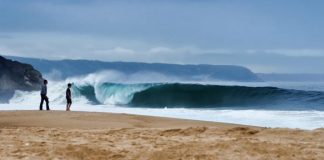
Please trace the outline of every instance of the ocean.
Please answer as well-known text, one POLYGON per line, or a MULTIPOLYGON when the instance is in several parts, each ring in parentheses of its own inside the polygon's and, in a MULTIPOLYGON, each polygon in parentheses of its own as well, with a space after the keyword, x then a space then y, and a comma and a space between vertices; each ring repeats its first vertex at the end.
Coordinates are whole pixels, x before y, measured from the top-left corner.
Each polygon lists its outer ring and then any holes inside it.
MULTIPOLYGON (((307 82, 250 82, 198 81, 200 82, 170 80, 152 81, 147 77, 144 79, 120 79, 106 73, 96 73, 85 76, 69 78, 61 81, 53 81, 49 80, 48 93, 51 109, 56 110, 65 110, 65 95, 66 85, 69 81, 73 83, 72 91, 73 99, 72 110, 79 111, 107 112, 137 114, 144 115, 168 117, 242 124, 267 127, 278 127, 308 129, 312 129, 324 127, 324 83, 319 82, 315 83, 307 82)), ((5 110, 19 110, 24 109, 29 110, 38 109, 40 98, 38 91, 29 92, 23 91, 16 91, 14 97, 9 101, 11 109, 5 104, 0 105, 0 109, 5 110)))

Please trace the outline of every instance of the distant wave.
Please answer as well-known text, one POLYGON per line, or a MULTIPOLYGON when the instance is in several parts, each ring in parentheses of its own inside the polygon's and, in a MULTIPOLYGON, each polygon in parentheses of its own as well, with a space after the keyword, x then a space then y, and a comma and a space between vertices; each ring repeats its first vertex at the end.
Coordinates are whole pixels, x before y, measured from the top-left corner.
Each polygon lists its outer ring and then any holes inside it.
POLYGON ((124 84, 112 83, 102 83, 101 85, 93 86, 91 85, 75 86, 74 90, 79 93, 90 101, 95 104, 114 104, 141 107, 158 107, 156 108, 168 107, 172 108, 177 107, 202 108, 231 107, 252 107, 256 106, 261 107, 271 107, 275 106, 280 108, 280 106, 309 107, 317 108, 324 105, 324 92, 316 91, 308 91, 284 89, 273 87, 258 87, 236 86, 210 85, 197 84, 165 83, 124 84))

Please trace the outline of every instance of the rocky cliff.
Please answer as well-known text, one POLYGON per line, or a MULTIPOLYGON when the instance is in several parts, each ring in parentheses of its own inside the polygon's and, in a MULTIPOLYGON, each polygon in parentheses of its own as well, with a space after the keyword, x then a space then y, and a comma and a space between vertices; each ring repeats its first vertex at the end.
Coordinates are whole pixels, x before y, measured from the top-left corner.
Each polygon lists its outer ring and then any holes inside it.
POLYGON ((26 91, 37 90, 39 89, 42 82, 42 77, 41 73, 33 68, 33 66, 15 61, 10 60, 0 56, 0 102, 5 102, 9 100, 12 96, 15 90, 22 90, 26 91))

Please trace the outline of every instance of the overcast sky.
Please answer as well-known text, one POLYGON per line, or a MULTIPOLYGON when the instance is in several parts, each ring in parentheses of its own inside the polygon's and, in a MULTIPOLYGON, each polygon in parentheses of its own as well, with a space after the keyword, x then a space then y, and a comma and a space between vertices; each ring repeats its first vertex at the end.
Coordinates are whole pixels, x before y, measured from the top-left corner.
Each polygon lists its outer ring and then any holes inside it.
POLYGON ((107 61, 132 61, 178 63, 183 64, 191 63, 226 64, 243 65, 256 72, 320 73, 324 73, 324 1, 318 0, 199 0, 90 0, 0 0, 0 54, 53 59, 95 59, 107 61))

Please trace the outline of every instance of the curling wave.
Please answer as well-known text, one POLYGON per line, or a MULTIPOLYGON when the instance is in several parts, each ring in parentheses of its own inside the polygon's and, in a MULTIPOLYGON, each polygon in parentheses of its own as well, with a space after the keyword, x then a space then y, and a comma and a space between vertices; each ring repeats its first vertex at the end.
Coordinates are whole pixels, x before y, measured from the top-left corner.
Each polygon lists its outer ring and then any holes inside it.
POLYGON ((309 91, 285 89, 274 87, 259 87, 237 86, 210 85, 196 84, 168 83, 155 83, 133 84, 104 83, 94 86, 91 85, 75 86, 74 90, 79 93, 93 103, 98 104, 114 104, 138 107, 153 107, 157 108, 166 107, 210 108, 225 107, 275 107, 280 110, 280 106, 292 106, 294 108, 304 107, 308 109, 320 109, 324 104, 324 92, 316 91, 309 91))

